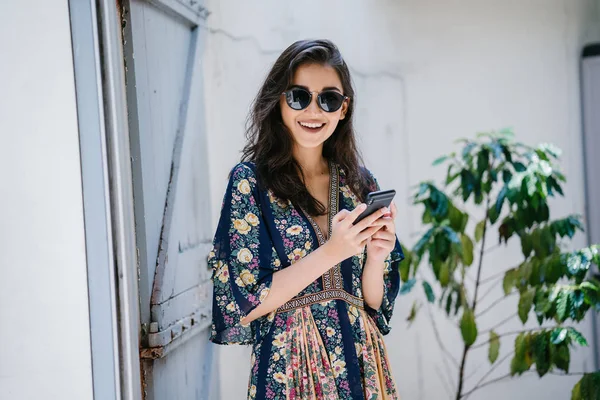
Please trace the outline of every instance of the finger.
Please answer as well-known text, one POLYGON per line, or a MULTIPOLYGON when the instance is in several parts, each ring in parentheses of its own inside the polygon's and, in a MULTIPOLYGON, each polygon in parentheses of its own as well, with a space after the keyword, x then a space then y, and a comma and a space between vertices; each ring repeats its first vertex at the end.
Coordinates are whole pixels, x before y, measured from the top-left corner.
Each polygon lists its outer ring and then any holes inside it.
POLYGON ((337 223, 343 220, 349 216, 347 215, 351 212, 345 209, 343 209, 337 213, 332 219, 332 222, 336 222, 337 223))
POLYGON ((368 230, 372 229, 371 237, 374 233, 375 233, 383 229, 383 226, 381 225, 374 225, 367 227, 367 228, 357 234, 361 234, 367 231, 368 230))
POLYGON ((375 247, 385 249, 389 251, 390 251, 394 248, 389 245, 390 242, 386 240, 378 239, 372 239, 370 245, 371 247, 375 247))
POLYGON ((390 232, 395 233, 395 223, 392 217, 382 217, 377 223, 377 224, 381 224, 385 229, 386 230, 390 232))
POLYGON ((357 231, 361 231, 370 226, 383 215, 387 212, 390 211, 385 207, 382 208, 376 211, 358 223, 357 223, 353 229, 357 231))
POLYGON ((378 239, 385 240, 390 242, 395 241, 395 235, 388 231, 382 229, 373 234, 372 239, 378 239))
POLYGON ((346 220, 350 223, 354 223, 354 222, 359 215, 367 208, 366 204, 362 203, 356 207, 353 211, 349 212, 345 219, 346 220))
POLYGON ((394 219, 396 218, 397 214, 397 208, 394 201, 393 203, 392 201, 391 206, 391 218, 394 219))
POLYGON ((361 242, 369 238, 376 232, 381 228, 379 227, 370 227, 360 232, 357 236, 358 240, 361 242))

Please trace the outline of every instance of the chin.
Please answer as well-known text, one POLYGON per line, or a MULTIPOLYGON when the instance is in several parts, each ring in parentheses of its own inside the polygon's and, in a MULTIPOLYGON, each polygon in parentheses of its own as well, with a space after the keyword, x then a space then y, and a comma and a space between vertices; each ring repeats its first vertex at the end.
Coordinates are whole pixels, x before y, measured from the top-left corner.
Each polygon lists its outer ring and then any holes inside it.
POLYGON ((323 145, 326 140, 331 136, 329 135, 318 135, 310 136, 303 132, 294 134, 294 140, 298 146, 305 148, 315 148, 323 145))
POLYGON ((321 146, 322 146, 325 141, 325 139, 318 139, 310 140, 303 139, 299 140, 295 139, 297 146, 304 148, 317 148, 321 146))

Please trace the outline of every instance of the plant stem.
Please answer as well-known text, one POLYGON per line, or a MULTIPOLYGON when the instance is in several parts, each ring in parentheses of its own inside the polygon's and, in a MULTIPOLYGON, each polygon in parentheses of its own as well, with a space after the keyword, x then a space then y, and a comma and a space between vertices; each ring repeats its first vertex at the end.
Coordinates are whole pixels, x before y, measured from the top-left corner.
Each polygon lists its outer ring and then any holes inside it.
POLYGON ((466 359, 470 346, 469 346, 465 344, 462 356, 459 374, 458 386, 456 396, 456 400, 460 400, 462 397, 462 393, 464 381, 464 373, 465 369, 466 359))
POLYGON ((477 296, 480 284, 483 259, 485 245, 486 239, 486 233, 488 226, 487 221, 489 216, 490 196, 488 193, 486 203, 486 214, 485 219, 486 223, 484 225, 483 229, 481 249, 480 254, 478 267, 476 280, 475 285, 472 309, 473 313, 475 313, 477 302, 477 296))
MULTIPOLYGON (((477 303, 477 296, 480 283, 484 252, 486 241, 486 235, 488 224, 490 201, 490 194, 488 193, 486 197, 486 214, 484 220, 485 222, 483 227, 482 240, 476 279, 473 299, 472 310, 474 315, 477 303)), ((459 373, 457 393, 456 396, 456 400, 461 400, 464 383, 464 377, 466 361, 470 345, 465 344, 461 361, 459 373)), ((464 287, 464 280, 463 285, 464 287)))

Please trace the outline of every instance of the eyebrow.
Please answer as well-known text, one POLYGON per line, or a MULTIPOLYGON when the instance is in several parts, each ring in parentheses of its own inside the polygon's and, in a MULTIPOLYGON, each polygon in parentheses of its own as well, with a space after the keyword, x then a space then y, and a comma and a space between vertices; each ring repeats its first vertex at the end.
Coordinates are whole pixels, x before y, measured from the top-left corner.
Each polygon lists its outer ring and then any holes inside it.
MULTIPOLYGON (((342 93, 341 89, 335 86, 327 86, 329 87, 325 87, 320 91, 331 90, 335 90, 341 93, 342 93)), ((310 90, 308 87, 301 85, 291 85, 290 88, 295 88, 293 87, 305 89, 310 92, 310 90)))

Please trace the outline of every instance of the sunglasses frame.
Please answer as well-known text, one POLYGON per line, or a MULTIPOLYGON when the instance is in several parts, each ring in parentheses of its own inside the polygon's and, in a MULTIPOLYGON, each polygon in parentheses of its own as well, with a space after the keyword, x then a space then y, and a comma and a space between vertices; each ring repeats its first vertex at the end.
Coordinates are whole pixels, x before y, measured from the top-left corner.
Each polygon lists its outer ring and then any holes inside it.
POLYGON ((317 91, 312 92, 306 89, 299 87, 295 87, 287 90, 281 93, 286 96, 286 104, 292 109, 296 111, 300 111, 306 109, 312 103, 313 97, 313 93, 317 93, 317 106, 325 112, 332 113, 337 111, 342 108, 344 101, 351 98, 344 95, 335 90, 330 89, 324 90, 320 92, 315 92, 317 91), (305 92, 309 94, 309 101, 306 107, 299 109, 293 108, 287 100, 288 93, 294 90, 300 90, 305 92), (338 94, 342 96, 342 101, 339 107, 335 110, 329 111, 324 109, 321 104, 321 94, 331 92, 338 94))

